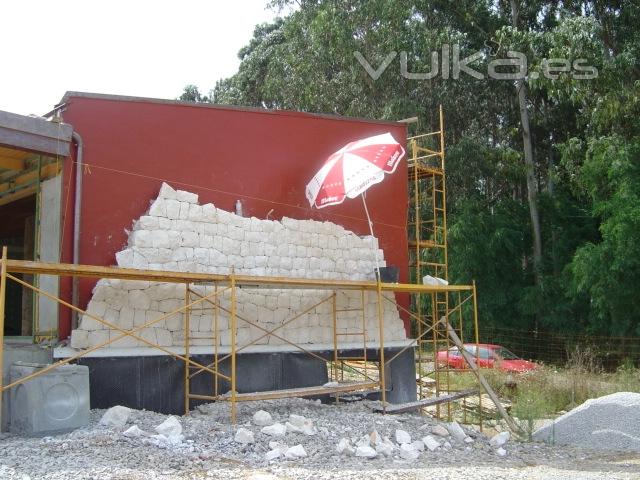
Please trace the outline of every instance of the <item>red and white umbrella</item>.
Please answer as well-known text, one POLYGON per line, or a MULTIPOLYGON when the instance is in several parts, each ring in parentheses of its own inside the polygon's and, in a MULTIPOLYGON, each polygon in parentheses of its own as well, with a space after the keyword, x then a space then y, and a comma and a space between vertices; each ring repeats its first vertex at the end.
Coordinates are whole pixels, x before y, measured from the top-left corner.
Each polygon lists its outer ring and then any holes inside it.
POLYGON ((342 203, 346 197, 354 198, 366 191, 369 187, 382 181, 386 173, 393 173, 405 152, 401 145, 394 139, 390 133, 386 133, 351 142, 330 156, 318 172, 307 185, 306 190, 307 199, 312 207, 321 208, 342 203))
MULTIPOLYGON (((373 238, 373 228, 366 203, 364 194, 369 187, 382 181, 386 173, 390 174, 394 172, 405 153, 403 148, 388 131, 387 133, 366 138, 351 142, 330 156, 319 171, 306 186, 306 195, 311 207, 321 208, 342 203, 347 198, 354 198, 361 195, 371 234, 373 238)), ((376 262, 378 265, 377 251, 376 249, 376 262)))

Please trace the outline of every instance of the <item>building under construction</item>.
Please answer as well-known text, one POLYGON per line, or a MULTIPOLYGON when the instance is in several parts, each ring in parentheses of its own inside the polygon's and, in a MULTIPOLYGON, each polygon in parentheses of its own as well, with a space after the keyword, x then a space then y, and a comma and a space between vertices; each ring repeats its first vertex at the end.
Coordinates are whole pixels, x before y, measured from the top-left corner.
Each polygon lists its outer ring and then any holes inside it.
POLYGON ((435 352, 451 347, 450 338, 477 341, 477 316, 474 285, 448 285, 444 135, 442 112, 436 112, 436 132, 409 136, 407 123, 370 120, 69 92, 45 119, 0 113, 0 244, 7 247, 3 252, 0 299, 0 346, 5 346, 2 384, 6 409, 10 391, 68 362, 89 366, 91 408, 106 408, 117 404, 167 413, 186 413, 200 402, 229 401, 233 420, 236 402, 297 396, 333 399, 354 395, 382 399, 384 409, 421 400, 420 407, 435 406, 434 415, 452 414, 450 405, 442 412, 439 404, 457 394, 450 389, 448 368, 436 362, 435 352), (309 209, 303 188, 327 156, 351 140, 389 132, 408 152, 394 173, 368 192, 367 202, 376 234, 372 238, 361 202, 351 201, 323 210, 309 209), (51 364, 26 377, 12 378, 7 374, 15 359, 51 364), (398 275, 397 279, 374 274, 379 264, 398 275))

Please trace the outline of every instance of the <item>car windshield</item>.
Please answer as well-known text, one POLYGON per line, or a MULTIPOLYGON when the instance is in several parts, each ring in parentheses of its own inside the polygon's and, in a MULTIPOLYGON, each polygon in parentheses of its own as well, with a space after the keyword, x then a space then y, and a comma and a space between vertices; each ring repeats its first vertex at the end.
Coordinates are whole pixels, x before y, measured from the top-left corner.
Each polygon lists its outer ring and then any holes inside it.
POLYGON ((494 350, 494 354, 499 357, 503 359, 510 360, 515 360, 520 358, 507 349, 503 347, 499 347, 494 350))

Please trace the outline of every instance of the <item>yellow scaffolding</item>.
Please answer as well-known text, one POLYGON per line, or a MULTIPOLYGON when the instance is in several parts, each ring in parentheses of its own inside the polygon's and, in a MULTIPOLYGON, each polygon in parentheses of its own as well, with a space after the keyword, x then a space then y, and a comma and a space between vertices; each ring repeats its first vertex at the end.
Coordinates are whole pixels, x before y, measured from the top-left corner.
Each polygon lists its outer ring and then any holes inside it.
MULTIPOLYGON (((423 284, 423 277, 429 276, 449 282, 448 259, 446 176, 445 159, 444 119, 442 105, 438 111, 439 129, 435 131, 408 137, 408 173, 410 197, 408 223, 409 263, 413 283, 423 284)), ((417 351, 417 387, 419 400, 434 396, 439 398, 443 393, 450 395, 452 391, 449 361, 438 360, 438 351, 448 351, 452 346, 447 326, 455 324, 459 338, 464 341, 464 321, 462 308, 452 307, 463 305, 460 292, 446 291, 418 294, 413 297, 412 308, 417 318, 426 319, 414 323, 418 340, 417 351), (433 386, 425 384, 425 377, 434 379, 433 386), (423 333, 426 325, 431 333, 429 339, 423 333)), ((474 283, 473 306, 473 318, 470 322, 473 341, 478 344, 478 330, 477 307, 474 283)), ((447 417, 451 420, 452 414, 451 403, 447 401, 447 417)), ((440 404, 436 404, 436 417, 441 418, 440 404)))
MULTIPOLYGON (((378 281, 356 281, 237 275, 233 273, 226 275, 145 270, 11 260, 7 259, 7 249, 3 248, 0 273, 0 370, 2 361, 4 310, 7 281, 13 281, 78 313, 94 320, 110 331, 109 339, 41 369, 34 373, 4 385, 0 376, 0 393, 60 366, 75 361, 124 338, 129 337, 184 362, 185 415, 189 412, 191 400, 230 401, 232 422, 236 422, 237 402, 280 398, 328 395, 337 395, 348 392, 375 390, 379 392, 383 407, 387 408, 386 398, 385 371, 391 362, 408 349, 415 347, 422 338, 407 342, 405 347, 385 361, 384 353, 384 313, 383 302, 387 301, 396 306, 395 301, 384 294, 404 292, 414 296, 458 292, 465 297, 461 304, 451 310, 461 309, 463 304, 476 297, 474 287, 470 285, 443 286, 385 283, 378 281), (344 381, 329 385, 261 392, 237 392, 238 372, 236 362, 238 354, 263 338, 273 336, 302 352, 327 363, 346 360, 336 353, 340 346, 334 331, 334 354, 326 358, 311 350, 309 346, 290 341, 278 334, 278 330, 295 321, 324 302, 332 305, 333 329, 339 325, 336 295, 344 291, 358 291, 362 295, 376 295, 378 339, 367 343, 368 336, 366 318, 363 322, 363 356, 367 361, 366 348, 377 350, 378 378, 372 378, 365 368, 363 381, 344 381), (17 273, 37 275, 42 274, 72 277, 105 278, 181 284, 185 286, 184 305, 130 329, 124 328, 50 294, 12 275, 17 273), (321 301, 286 320, 273 329, 268 329, 237 312, 237 288, 294 289, 324 290, 328 293, 321 301), (191 309, 208 305, 212 311, 213 332, 210 338, 214 361, 207 365, 192 359, 189 322, 191 309), (184 315, 184 341, 183 352, 173 347, 165 347, 143 337, 142 330, 166 320, 175 315, 184 315), (214 380, 211 395, 191 393, 191 379, 202 373, 211 374, 214 380), (225 354, 221 356, 220 327, 218 316, 221 311, 229 312, 230 341, 225 354), (236 336, 239 321, 262 331, 262 336, 240 345, 236 336), (222 380, 229 385, 229 391, 222 393, 219 384, 222 380), (208 285, 211 291, 198 292, 196 286, 208 285), (222 363, 229 364, 228 372, 223 374, 222 363), (221 301, 226 295, 230 299, 227 307, 221 301)), ((428 325, 423 318, 409 312, 416 322, 423 325, 423 336, 428 335, 435 325, 428 325)))

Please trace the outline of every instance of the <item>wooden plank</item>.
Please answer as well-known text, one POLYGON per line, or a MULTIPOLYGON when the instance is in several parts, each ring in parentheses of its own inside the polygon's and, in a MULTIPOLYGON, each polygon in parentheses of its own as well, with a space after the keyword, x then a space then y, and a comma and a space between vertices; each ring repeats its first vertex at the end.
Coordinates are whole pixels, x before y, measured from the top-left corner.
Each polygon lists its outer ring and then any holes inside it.
POLYGON ((0 169, 13 170, 22 170, 24 167, 24 160, 17 158, 3 156, 0 152, 0 169))
POLYGON ((443 395, 436 397, 402 404, 388 405, 385 410, 381 407, 375 407, 373 411, 380 412, 384 412, 390 414, 403 413, 427 407, 458 400, 468 396, 479 394, 479 389, 475 388, 462 391, 451 394, 443 395))
MULTIPOLYGON (((38 173, 37 169, 34 169, 14 177, 0 184, 0 194, 7 192, 21 186, 36 182, 38 178, 38 173)), ((61 170, 61 164, 51 163, 50 164, 42 166, 40 173, 41 181, 57 175, 61 170)))
MULTIPOLYGON (((503 406, 499 398, 483 376, 472 355, 465 349, 463 344, 456 332, 450 324, 446 322, 446 326, 448 334, 451 339, 458 348, 467 363, 473 371, 480 383, 487 393, 495 405, 500 415, 506 422, 509 427, 514 433, 523 434, 522 430, 514 421, 503 406)), ((441 321, 440 323, 445 323, 441 321)))
MULTIPOLYGON (((328 395, 343 392, 354 392, 362 390, 368 390, 378 386, 378 382, 351 382, 338 385, 340 386, 330 387, 318 386, 278 390, 246 393, 240 393, 235 396, 236 401, 253 401, 274 399, 313 396, 317 396, 328 395)), ((233 399, 227 394, 219 398, 219 400, 231 401, 233 399)))

